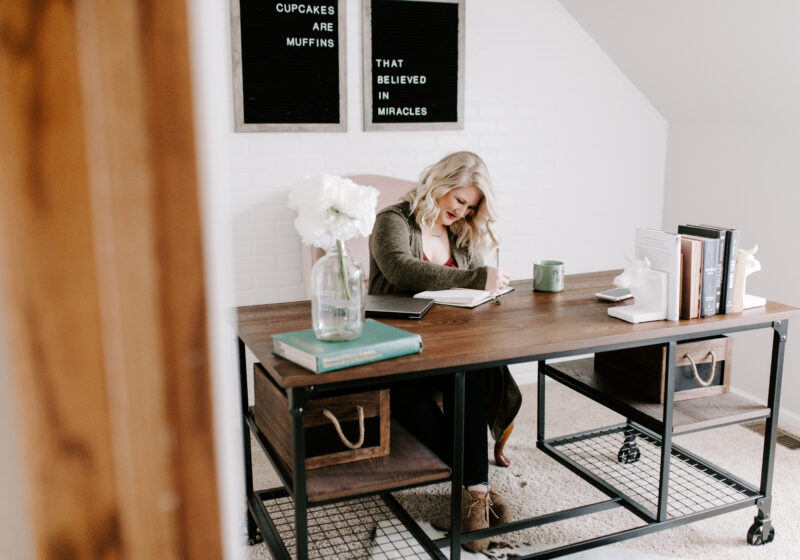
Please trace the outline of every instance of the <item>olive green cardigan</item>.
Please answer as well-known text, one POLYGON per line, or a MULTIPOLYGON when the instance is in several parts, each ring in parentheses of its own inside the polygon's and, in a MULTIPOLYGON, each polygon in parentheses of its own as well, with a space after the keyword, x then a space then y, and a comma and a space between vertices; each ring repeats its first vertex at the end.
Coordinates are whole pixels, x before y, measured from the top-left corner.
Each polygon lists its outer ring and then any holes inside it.
MULTIPOLYGON (((468 248, 456 247, 454 236, 448 232, 451 253, 459 268, 446 267, 423 260, 421 231, 411 211, 409 202, 402 202, 383 209, 378 215, 369 242, 370 259, 369 282, 369 293, 377 295, 403 293, 412 294, 420 291, 446 289, 456 287, 484 289, 487 276, 487 269, 479 255, 472 255, 468 248)), ((521 405, 522 398, 518 387, 506 366, 487 368, 488 375, 487 386, 488 420, 494 440, 499 440, 508 426, 512 423, 521 405)))
POLYGON ((377 216, 374 228, 369 240, 370 263, 369 276, 369 294, 416 293, 420 291, 446 289, 454 287, 484 289, 487 276, 487 270, 479 256, 471 254, 468 248, 456 247, 454 236, 448 231, 451 252, 458 268, 448 267, 424 261, 423 256, 421 231, 410 210, 410 202, 402 202, 383 209, 377 216))

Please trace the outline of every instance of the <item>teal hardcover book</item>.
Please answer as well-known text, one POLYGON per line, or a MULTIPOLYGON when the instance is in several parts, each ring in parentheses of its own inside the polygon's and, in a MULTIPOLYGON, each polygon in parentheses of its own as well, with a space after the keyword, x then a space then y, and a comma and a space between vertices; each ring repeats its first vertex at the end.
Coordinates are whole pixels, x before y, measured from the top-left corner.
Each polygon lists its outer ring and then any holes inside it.
POLYGON ((419 352, 423 349, 420 335, 390 326, 371 319, 366 319, 361 336, 353 340, 338 342, 328 342, 317 339, 312 329, 272 335, 273 343, 273 352, 278 355, 316 373, 320 373, 419 352))

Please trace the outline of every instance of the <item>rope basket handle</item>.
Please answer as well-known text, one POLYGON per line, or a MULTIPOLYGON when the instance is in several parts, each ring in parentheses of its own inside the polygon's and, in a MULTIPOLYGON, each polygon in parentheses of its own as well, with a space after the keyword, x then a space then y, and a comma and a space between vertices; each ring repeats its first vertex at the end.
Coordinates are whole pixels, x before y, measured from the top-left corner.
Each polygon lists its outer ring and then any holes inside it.
POLYGON ((698 383, 703 387, 710 386, 714 378, 716 365, 716 356, 713 351, 709 350, 706 356, 711 355, 711 367, 709 376, 707 380, 703 380, 698 373, 697 367, 692 357, 688 353, 684 355, 684 358, 688 359, 691 364, 693 376, 698 383))
POLYGON ((357 406, 359 422, 359 439, 355 444, 350 442, 348 438, 343 433, 339 422, 335 415, 328 409, 323 409, 323 415, 330 420, 334 426, 341 441, 345 446, 351 449, 357 449, 361 448, 364 442, 365 433, 364 420, 364 410, 362 406, 357 406))

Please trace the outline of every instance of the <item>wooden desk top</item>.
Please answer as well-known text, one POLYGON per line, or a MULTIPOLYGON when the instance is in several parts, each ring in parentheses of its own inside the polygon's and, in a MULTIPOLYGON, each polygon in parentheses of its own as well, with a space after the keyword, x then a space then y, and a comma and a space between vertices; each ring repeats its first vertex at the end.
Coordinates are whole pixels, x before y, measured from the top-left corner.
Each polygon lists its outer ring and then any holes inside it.
POLYGON ((534 293, 530 279, 511 283, 517 290, 502 296, 502 305, 484 304, 472 309, 434 305, 421 320, 380 319, 388 324, 420 334, 423 340, 423 349, 421 353, 321 374, 314 374, 273 354, 271 334, 311 328, 310 301, 242 307, 238 309, 238 335, 278 384, 285 388, 380 377, 405 372, 437 370, 472 369, 482 364, 522 362, 593 351, 603 346, 663 339, 671 336, 696 337, 722 329, 736 329, 790 318, 798 315, 800 309, 768 301, 766 306, 738 313, 691 320, 661 321, 633 324, 607 316, 609 305, 629 305, 633 302, 607 303, 599 301, 592 294, 613 287, 612 280, 621 270, 569 275, 565 277, 565 291, 558 293, 534 293))

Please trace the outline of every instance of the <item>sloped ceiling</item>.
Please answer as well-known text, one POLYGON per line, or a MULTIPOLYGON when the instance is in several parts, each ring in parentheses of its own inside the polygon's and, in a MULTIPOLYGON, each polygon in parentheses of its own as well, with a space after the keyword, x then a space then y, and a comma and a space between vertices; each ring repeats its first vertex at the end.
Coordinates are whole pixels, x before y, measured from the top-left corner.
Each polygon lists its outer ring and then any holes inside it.
POLYGON ((566 9, 670 123, 715 123, 742 126, 800 126, 800 0, 559 0, 566 9))

